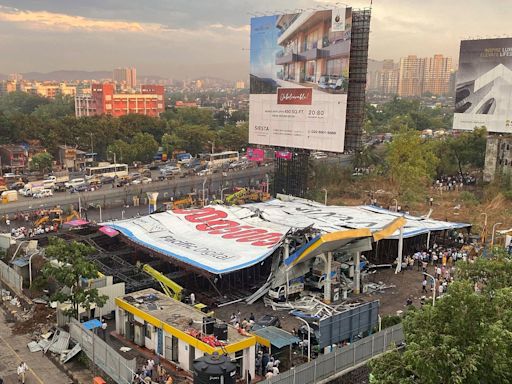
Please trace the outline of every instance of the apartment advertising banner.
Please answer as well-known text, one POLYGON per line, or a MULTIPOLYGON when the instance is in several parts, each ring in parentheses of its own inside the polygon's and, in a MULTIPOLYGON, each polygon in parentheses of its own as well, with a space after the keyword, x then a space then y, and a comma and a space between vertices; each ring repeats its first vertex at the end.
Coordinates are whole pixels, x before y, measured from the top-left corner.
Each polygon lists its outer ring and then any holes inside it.
POLYGON ((337 8, 328 10, 311 10, 300 13, 257 17, 251 19, 250 95, 249 132, 249 142, 253 144, 338 152, 343 152, 344 145, 351 37, 351 25, 352 13, 351 8, 337 8))
POLYGON ((104 223, 102 225, 119 232, 130 240, 142 246, 181 262, 207 271, 216 274, 222 274, 248 267, 262 261, 273 253, 280 245, 283 238, 290 228, 277 224, 268 223, 258 218, 248 209, 237 207, 224 207, 215 205, 197 209, 188 209, 168 211, 126 220, 104 223))
POLYGON ((473 40, 462 41, 460 46, 459 69, 457 75, 455 110, 453 129, 472 130, 476 127, 486 127, 488 132, 507 133, 512 133, 512 38, 499 38, 495 39, 473 40))

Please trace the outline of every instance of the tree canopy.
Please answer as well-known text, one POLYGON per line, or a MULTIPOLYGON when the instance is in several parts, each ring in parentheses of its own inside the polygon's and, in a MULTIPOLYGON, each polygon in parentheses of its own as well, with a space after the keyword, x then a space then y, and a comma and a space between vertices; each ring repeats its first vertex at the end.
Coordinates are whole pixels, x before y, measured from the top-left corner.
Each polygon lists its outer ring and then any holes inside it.
POLYGON ((98 277, 98 271, 94 263, 87 260, 87 256, 94 252, 94 248, 88 245, 74 241, 68 243, 62 239, 54 237, 50 239, 50 243, 46 249, 46 256, 49 260, 43 268, 43 276, 48 279, 53 279, 62 287, 67 287, 67 289, 62 289, 53 295, 51 299, 61 303, 71 303, 71 308, 65 311, 68 316, 72 316, 78 319, 79 307, 89 310, 94 303, 98 307, 102 307, 106 302, 107 296, 99 294, 97 288, 89 288, 83 283, 83 279, 94 279, 98 277))
POLYGON ((509 363, 512 358, 512 289, 512 270, 510 260, 500 256, 491 259, 480 258, 474 263, 458 264, 457 281, 450 285, 447 293, 434 306, 428 305, 421 309, 408 311, 403 321, 406 338, 406 349, 402 352, 394 351, 384 355, 371 363, 372 374, 378 384, 439 384, 461 384, 472 383, 476 384, 507 383, 512 382, 512 372, 509 368, 509 363), (475 291, 475 283, 484 284, 475 291))

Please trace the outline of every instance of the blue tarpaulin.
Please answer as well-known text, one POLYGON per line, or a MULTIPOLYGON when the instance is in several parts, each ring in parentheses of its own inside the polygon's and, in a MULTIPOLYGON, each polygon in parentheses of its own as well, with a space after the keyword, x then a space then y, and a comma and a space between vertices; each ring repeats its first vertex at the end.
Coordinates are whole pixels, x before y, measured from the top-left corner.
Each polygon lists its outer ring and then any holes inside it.
POLYGON ((83 327, 89 330, 92 330, 96 328, 101 327, 102 323, 97 319, 93 319, 83 323, 83 327))

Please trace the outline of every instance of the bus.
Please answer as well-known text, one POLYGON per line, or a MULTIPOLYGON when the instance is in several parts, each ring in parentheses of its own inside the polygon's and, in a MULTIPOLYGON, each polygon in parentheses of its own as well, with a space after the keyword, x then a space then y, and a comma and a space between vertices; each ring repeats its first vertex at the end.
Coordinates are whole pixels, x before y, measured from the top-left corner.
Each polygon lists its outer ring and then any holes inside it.
POLYGON ((227 152, 215 153, 205 154, 201 155, 201 159, 205 160, 208 163, 209 167, 215 168, 229 163, 239 161, 240 156, 238 151, 225 151, 227 152))
POLYGON ((121 177, 128 176, 128 164, 109 164, 93 167, 86 167, 85 176, 86 180, 87 179, 106 177, 121 177))

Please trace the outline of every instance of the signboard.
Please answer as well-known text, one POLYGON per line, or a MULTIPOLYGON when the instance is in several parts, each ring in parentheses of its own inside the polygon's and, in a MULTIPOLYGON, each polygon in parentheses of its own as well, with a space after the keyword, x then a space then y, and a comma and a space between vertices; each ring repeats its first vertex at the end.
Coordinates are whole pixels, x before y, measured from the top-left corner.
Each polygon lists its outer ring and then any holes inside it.
POLYGON ((323 348, 340 342, 346 340, 350 340, 362 333, 369 333, 378 324, 379 306, 379 301, 375 300, 344 311, 321 320, 320 319, 319 326, 320 337, 319 344, 319 348, 323 348))
MULTIPOLYGON (((407 238, 430 232, 469 227, 470 224, 445 222, 427 218, 405 215, 374 206, 328 206, 304 199, 288 197, 289 201, 283 201, 276 199, 267 202, 248 204, 243 206, 257 212, 261 218, 273 223, 285 223, 294 228, 305 228, 310 226, 324 233, 330 233, 342 230, 364 228, 368 228, 373 232, 381 230, 398 217, 404 216, 407 221, 404 228, 404 237, 407 238)), ((399 234, 398 230, 389 238, 394 239, 398 238, 399 234)))
POLYGON ((249 127, 249 142, 255 144, 337 152, 343 152, 344 144, 349 68, 352 9, 344 7, 326 10, 306 10, 301 13, 256 17, 251 19, 250 98, 249 127))
POLYGON ((486 126, 487 132, 512 133, 512 38, 498 38, 496 39, 470 40, 462 41, 460 47, 459 68, 457 75, 455 109, 453 129, 472 130, 476 127, 486 126))
POLYGON ((215 205, 197 209, 173 210, 142 217, 102 224, 120 232, 131 240, 143 246, 180 261, 216 274, 225 273, 248 267, 260 262, 272 254, 279 246, 289 227, 268 223, 254 216, 251 211, 238 207, 224 207, 215 205))
POLYGON ((248 161, 260 162, 264 162, 265 152, 263 149, 255 148, 247 148, 247 157, 248 161))

